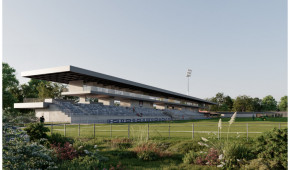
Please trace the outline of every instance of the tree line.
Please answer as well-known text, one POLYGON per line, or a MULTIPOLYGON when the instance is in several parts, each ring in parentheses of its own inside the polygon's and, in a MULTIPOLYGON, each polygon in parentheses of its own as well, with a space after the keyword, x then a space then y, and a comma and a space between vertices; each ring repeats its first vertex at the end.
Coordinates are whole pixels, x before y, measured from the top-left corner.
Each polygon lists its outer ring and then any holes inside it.
POLYGON ((207 99, 207 100, 218 104, 209 106, 209 110, 212 111, 230 111, 249 112, 253 112, 274 111, 288 111, 288 96, 285 96, 281 97, 280 101, 278 103, 273 96, 269 95, 268 95, 261 99, 257 97, 253 98, 249 96, 245 95, 243 95, 239 96, 234 99, 229 96, 224 94, 220 92, 215 95, 217 96, 207 99))

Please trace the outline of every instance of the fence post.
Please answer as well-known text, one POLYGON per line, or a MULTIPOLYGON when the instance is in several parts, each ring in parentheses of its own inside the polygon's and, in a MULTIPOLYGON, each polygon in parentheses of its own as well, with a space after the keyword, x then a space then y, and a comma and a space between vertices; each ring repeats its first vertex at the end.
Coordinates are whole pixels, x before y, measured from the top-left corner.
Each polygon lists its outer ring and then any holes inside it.
POLYGON ((53 121, 51 124, 51 136, 53 133, 53 121))
POLYGON ((112 122, 110 125, 110 136, 112 139, 112 122))
POLYGON ((94 124, 94 140, 95 138, 95 122, 94 124))
POLYGON ((78 136, 80 136, 80 123, 78 126, 78 136))
POLYGON ((130 124, 128 124, 128 140, 130 137, 130 124))
POLYGON ((170 122, 168 127, 169 129, 169 140, 170 138, 170 122))
POLYGON ((192 140, 194 137, 194 123, 192 123, 192 140))
POLYGON ((66 124, 64 122, 64 136, 66 136, 66 124))
POLYGON ((220 130, 218 126, 218 134, 217 132, 218 136, 219 141, 220 139, 220 130))
POLYGON ((247 128, 247 142, 248 140, 248 123, 246 124, 247 128))
POLYGON ((149 124, 148 122, 147 135, 147 140, 149 140, 149 124))

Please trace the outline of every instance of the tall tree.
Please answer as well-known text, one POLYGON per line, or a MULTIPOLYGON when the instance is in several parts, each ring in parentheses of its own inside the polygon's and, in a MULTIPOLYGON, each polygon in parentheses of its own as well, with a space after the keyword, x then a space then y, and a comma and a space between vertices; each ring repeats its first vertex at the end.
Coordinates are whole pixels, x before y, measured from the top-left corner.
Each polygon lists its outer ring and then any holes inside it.
POLYGON ((53 98, 60 99, 64 97, 62 95, 61 97, 61 92, 67 87, 63 85, 58 83, 54 83, 46 81, 41 81, 36 88, 38 92, 38 97, 42 99, 49 98, 53 98))
POLYGON ((279 104, 279 110, 282 111, 288 111, 288 96, 283 96, 285 97, 281 97, 279 104))
POLYGON ((273 96, 269 95, 265 97, 262 99, 262 110, 265 111, 275 111, 277 108, 277 103, 273 96))
POLYGON ((233 106, 233 110, 236 111, 243 112, 250 111, 254 111, 253 99, 251 97, 244 95, 242 96, 238 96, 234 101, 233 106))
POLYGON ((254 111, 259 112, 262 110, 261 104, 262 106, 262 100, 256 97, 256 98, 253 99, 253 103, 254 111))
POLYGON ((224 93, 218 92, 220 93, 217 93, 215 97, 211 98, 210 101, 213 102, 217 103, 217 105, 214 105, 210 106, 210 110, 213 111, 231 111, 233 106, 233 101, 230 96, 225 96, 224 93))
POLYGON ((17 79, 15 74, 16 70, 8 65, 8 64, 3 62, 2 65, 2 83, 3 101, 3 107, 4 111, 6 108, 13 108, 13 105, 16 101, 17 103, 17 97, 14 96, 12 92, 13 90, 17 89, 18 85, 19 85, 19 81, 17 79))

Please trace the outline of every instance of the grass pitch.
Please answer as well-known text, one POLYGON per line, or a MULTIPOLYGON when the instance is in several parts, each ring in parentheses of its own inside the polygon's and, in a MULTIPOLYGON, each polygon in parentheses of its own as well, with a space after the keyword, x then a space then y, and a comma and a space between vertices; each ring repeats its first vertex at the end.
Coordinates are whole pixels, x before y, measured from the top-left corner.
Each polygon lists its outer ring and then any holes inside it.
POLYGON ((218 130, 218 119, 198 120, 187 120, 164 122, 137 123, 107 124, 80 124, 82 125, 74 124, 67 124, 65 125, 61 124, 47 125, 51 129, 52 126, 52 133, 59 133, 68 137, 83 138, 116 137, 121 137, 140 138, 147 139, 148 135, 150 139, 166 138, 175 139, 191 139, 193 135, 194 138, 207 137, 217 137, 218 132, 221 134, 221 138, 225 138, 229 134, 229 138, 234 138, 241 137, 239 138, 254 137, 259 135, 263 132, 268 131, 274 128, 287 128, 287 118, 270 118, 266 121, 253 121, 252 118, 236 118, 236 121, 229 127, 229 118, 222 118, 222 128, 220 132, 218 130))

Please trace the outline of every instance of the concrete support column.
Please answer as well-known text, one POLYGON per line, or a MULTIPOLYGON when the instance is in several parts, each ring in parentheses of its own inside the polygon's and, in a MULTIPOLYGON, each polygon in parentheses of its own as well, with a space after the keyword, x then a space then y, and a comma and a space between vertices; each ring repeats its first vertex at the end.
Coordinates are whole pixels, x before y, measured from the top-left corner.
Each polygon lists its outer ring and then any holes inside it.
POLYGON ((114 104, 114 99, 112 98, 98 98, 98 102, 101 103, 103 103, 103 105, 113 106, 114 104))
POLYGON ((79 103, 88 104, 90 104, 90 101, 86 101, 86 96, 79 96, 79 103))
POLYGON ((120 100, 120 106, 125 107, 131 107, 132 105, 131 106, 131 101, 129 100, 120 100))
POLYGON ((153 106, 153 102, 144 101, 143 103, 143 107, 146 108, 155 108, 153 106))
POLYGON ((165 109, 165 105, 162 105, 156 104, 156 109, 162 110, 165 109))
POLYGON ((69 87, 68 85, 69 92, 83 91, 83 80, 79 80, 75 81, 70 81, 69 83, 69 87))

